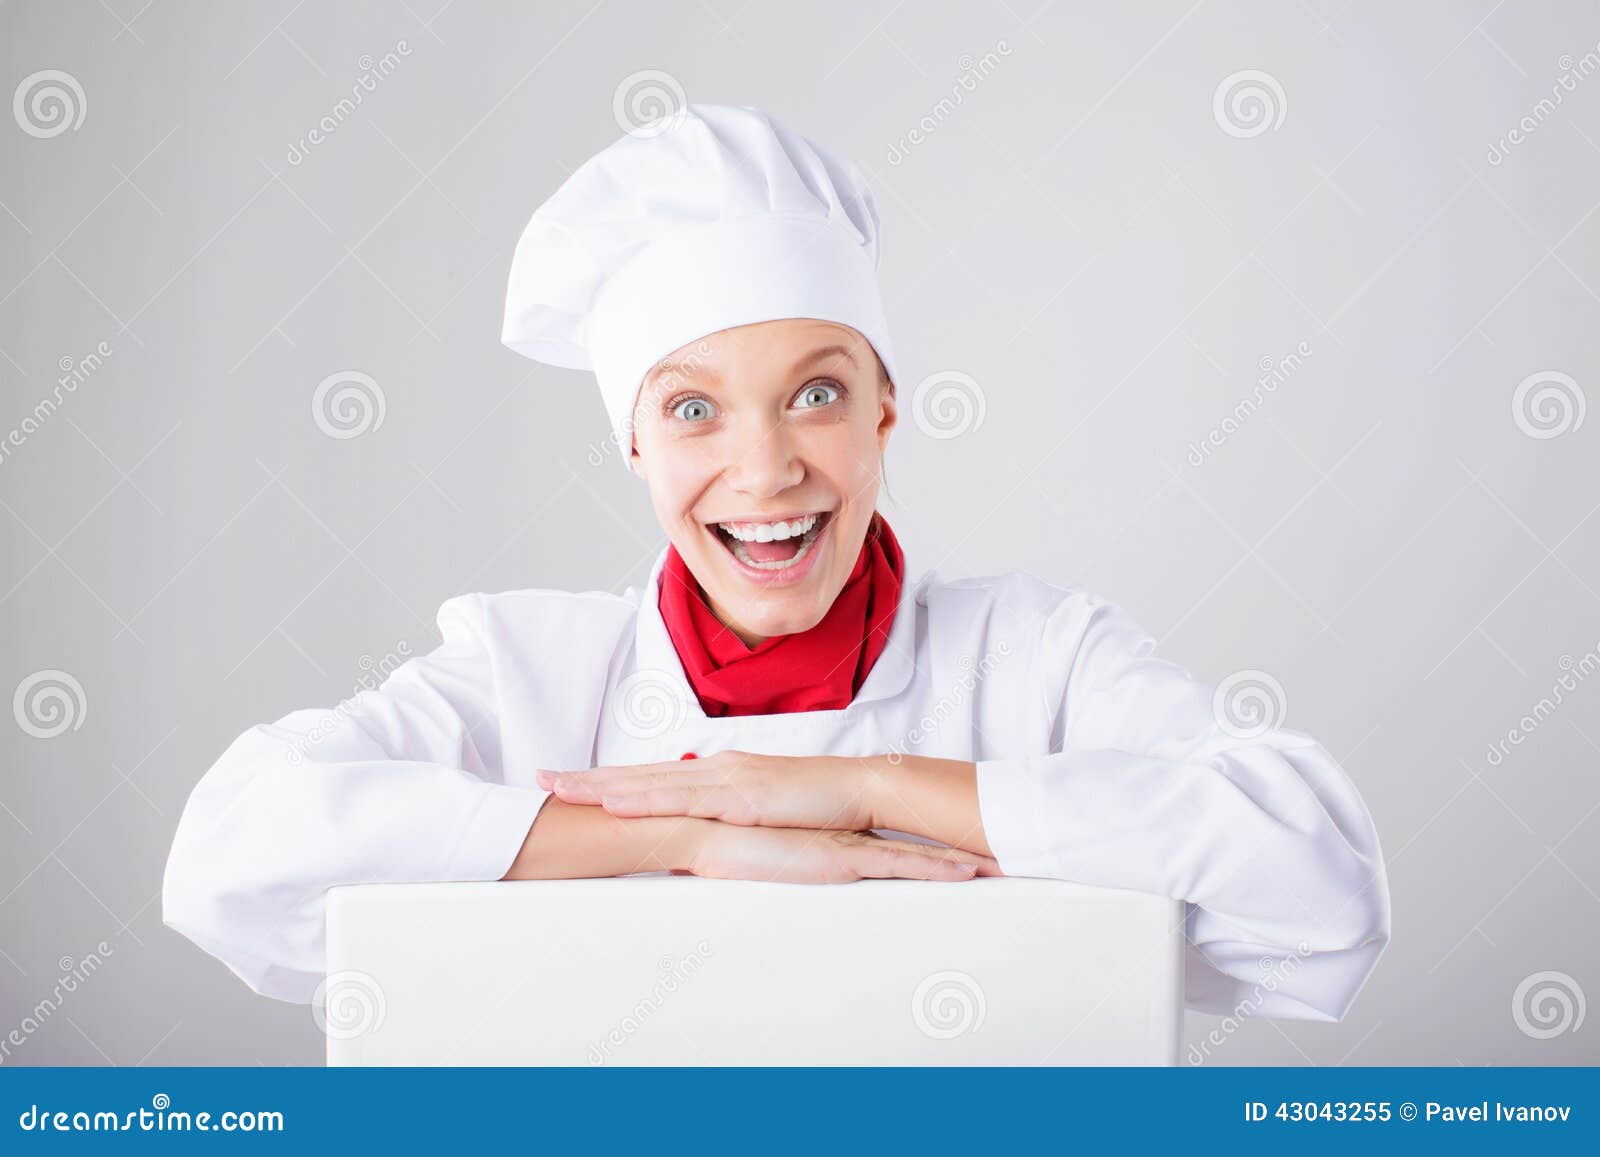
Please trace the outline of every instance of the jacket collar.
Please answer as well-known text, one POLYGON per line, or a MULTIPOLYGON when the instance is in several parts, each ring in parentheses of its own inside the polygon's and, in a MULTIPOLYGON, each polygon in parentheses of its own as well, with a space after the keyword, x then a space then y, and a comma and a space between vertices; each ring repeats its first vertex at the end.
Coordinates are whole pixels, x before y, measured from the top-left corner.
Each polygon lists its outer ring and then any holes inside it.
MULTIPOLYGON (((917 608, 924 600, 925 588, 932 576, 924 575, 914 582, 903 582, 888 641, 851 705, 891 698, 905 690, 915 669, 916 653, 917 608)), ((636 671, 659 671, 673 680, 695 712, 700 713, 698 701, 690 686, 659 609, 659 582, 666 562, 667 548, 658 553, 640 598, 635 637, 636 671)), ((906 575, 913 573, 908 555, 905 570, 906 575)))

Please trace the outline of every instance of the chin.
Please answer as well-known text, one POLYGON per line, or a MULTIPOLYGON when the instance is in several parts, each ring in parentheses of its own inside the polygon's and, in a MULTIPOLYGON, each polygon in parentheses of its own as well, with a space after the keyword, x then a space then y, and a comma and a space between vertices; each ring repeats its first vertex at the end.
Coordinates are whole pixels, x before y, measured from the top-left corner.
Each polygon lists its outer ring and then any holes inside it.
POLYGON ((759 595, 746 600, 742 609, 754 612, 740 615, 740 625, 752 633, 765 637, 771 637, 801 633, 817 625, 825 615, 828 608, 816 606, 814 601, 808 599, 803 606, 791 605, 798 601, 787 598, 772 601, 783 605, 772 605, 765 601, 772 597, 759 595))
POLYGON ((833 600, 823 598, 821 592, 809 582, 798 588, 761 589, 737 581, 706 584, 702 578, 701 585, 717 613, 741 632, 765 638, 800 633, 817 625, 826 614, 833 600))

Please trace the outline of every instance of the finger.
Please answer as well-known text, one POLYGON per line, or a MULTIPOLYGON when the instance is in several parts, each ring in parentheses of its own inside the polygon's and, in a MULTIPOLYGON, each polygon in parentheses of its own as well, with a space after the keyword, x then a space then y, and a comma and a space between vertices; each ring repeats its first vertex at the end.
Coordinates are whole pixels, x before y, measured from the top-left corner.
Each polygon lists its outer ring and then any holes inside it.
POLYGON ((954 882, 972 879, 976 872, 975 866, 923 854, 912 850, 909 846, 892 841, 885 841, 886 846, 862 847, 859 852, 860 860, 856 869, 865 877, 918 879, 954 882))
POLYGON ((974 867, 979 874, 1000 875, 998 864, 992 857, 940 844, 927 844, 915 841, 903 840, 891 841, 897 847, 908 851, 974 867))
POLYGON ((689 767, 692 761, 669 761, 626 765, 610 765, 598 766, 580 774, 588 775, 606 779, 610 779, 650 773, 677 768, 689 767))
POLYGON ((543 773, 558 786, 581 785, 586 789, 612 788, 633 781, 638 773, 634 769, 624 768, 598 768, 585 771, 550 773, 543 773))
POLYGON ((540 771, 537 777, 541 787, 549 781, 557 782, 578 780, 607 785, 626 782, 642 776, 681 774, 696 769, 696 761, 672 761, 674 762, 631 765, 602 766, 580 771, 540 771))
POLYGON ((933 849, 935 853, 950 861, 973 867, 978 875, 1000 875, 998 863, 991 857, 958 849, 943 848, 945 849, 933 849))
POLYGON ((707 784, 721 781, 721 777, 708 773, 694 761, 686 761, 680 764, 646 765, 635 768, 617 769, 605 776, 593 780, 607 792, 614 790, 633 792, 662 787, 674 787, 690 784, 707 784))
POLYGON ((712 819, 722 819, 726 801, 718 791, 694 785, 659 787, 616 794, 601 795, 600 802, 608 813, 621 818, 636 818, 658 816, 683 816, 712 819))
POLYGON ((642 765, 638 767, 600 768, 579 772, 562 772, 540 771, 536 778, 540 786, 571 802, 598 803, 601 796, 608 794, 625 794, 660 786, 673 786, 684 783, 702 782, 704 777, 691 775, 689 771, 659 770, 663 767, 679 766, 693 768, 692 761, 679 765, 642 765))
POLYGON ((888 841, 897 849, 972 868, 977 875, 1001 875, 998 864, 993 858, 961 849, 937 844, 928 844, 916 841, 902 840, 888 841))
POLYGON ((714 819, 739 826, 762 826, 774 822, 759 793, 754 796, 735 785, 669 781, 665 786, 628 786, 601 790, 599 802, 612 814, 621 817, 637 817, 655 815, 675 815, 714 819))
POLYGON ((541 772, 539 776, 540 785, 554 794, 560 799, 567 803, 596 805, 600 803, 601 796, 597 784, 591 783, 583 775, 554 775, 550 773, 541 772))
POLYGON ((688 815, 694 801, 694 793, 686 788, 660 788, 630 791, 613 788, 600 796, 600 804, 609 814, 622 818, 634 818, 671 815, 688 815))

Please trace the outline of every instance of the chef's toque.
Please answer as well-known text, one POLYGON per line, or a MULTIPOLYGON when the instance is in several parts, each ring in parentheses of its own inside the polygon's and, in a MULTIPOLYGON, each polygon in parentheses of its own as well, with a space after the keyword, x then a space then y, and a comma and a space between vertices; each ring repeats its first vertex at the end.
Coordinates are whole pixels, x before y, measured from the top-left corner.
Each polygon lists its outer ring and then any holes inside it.
POLYGON ((586 162, 534 214, 518 243, 510 270, 503 334, 506 346, 541 363, 594 371, 624 463, 631 467, 633 411, 642 380, 658 360, 706 335, 736 326, 787 318, 808 318, 849 325, 867 338, 893 381, 895 374, 877 278, 879 224, 874 198, 856 165, 808 141, 757 108, 690 104, 675 114, 631 132, 586 162))

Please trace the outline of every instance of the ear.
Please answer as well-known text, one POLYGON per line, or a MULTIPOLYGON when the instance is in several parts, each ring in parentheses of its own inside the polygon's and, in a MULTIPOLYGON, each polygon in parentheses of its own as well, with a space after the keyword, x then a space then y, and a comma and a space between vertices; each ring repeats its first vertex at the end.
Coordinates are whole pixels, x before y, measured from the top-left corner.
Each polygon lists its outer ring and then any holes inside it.
POLYGON ((643 481, 648 482, 645 459, 639 454, 636 443, 632 443, 629 450, 632 472, 643 481))
POLYGON ((898 417, 898 410, 893 386, 885 378, 885 383, 879 390, 880 415, 876 435, 880 457, 885 450, 889 436, 897 423, 898 417))

